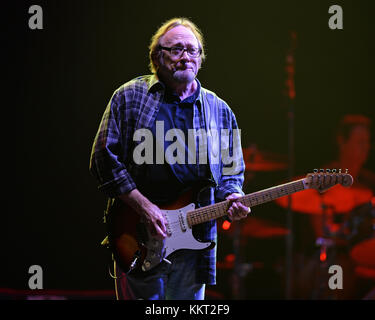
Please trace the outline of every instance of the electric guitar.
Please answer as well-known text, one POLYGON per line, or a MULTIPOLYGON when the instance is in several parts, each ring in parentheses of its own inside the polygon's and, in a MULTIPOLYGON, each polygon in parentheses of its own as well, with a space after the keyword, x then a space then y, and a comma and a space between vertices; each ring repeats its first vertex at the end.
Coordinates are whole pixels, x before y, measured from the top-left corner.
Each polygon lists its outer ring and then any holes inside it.
MULTIPOLYGON (((116 201, 106 214, 106 221, 108 229, 108 244, 118 265, 126 272, 143 272, 151 270, 162 262, 171 263, 167 257, 176 251, 182 249, 204 250, 215 247, 215 242, 200 242, 195 239, 192 232, 192 226, 225 216, 231 203, 227 200, 203 207, 195 208, 193 192, 187 192, 173 202, 166 206, 160 207, 167 223, 167 237, 163 239, 153 236, 145 225, 140 215, 122 201, 116 201)), ((353 178, 349 173, 334 170, 319 170, 315 169, 313 173, 308 174, 305 178, 266 189, 246 195, 237 200, 250 208, 303 190, 312 188, 322 192, 337 184, 347 187, 352 186, 353 178)))

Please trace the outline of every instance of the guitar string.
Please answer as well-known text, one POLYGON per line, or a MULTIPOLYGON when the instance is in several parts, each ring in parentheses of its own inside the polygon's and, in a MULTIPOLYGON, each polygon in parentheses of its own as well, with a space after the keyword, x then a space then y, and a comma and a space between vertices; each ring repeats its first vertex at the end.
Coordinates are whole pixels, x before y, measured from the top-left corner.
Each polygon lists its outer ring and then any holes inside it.
MULTIPOLYGON (((290 182, 283 185, 277 186, 250 194, 243 196, 239 201, 247 206, 252 207, 286 196, 305 189, 303 182, 306 179, 301 179, 299 180, 290 182)), ((191 227, 194 225, 203 223, 226 215, 227 213, 226 209, 229 205, 229 201, 223 201, 204 207, 195 209, 194 211, 187 212, 186 221, 191 227)), ((330 174, 330 183, 332 186, 344 179, 345 174, 330 174), (332 184, 332 175, 335 178, 332 184)), ((177 220, 171 223, 167 223, 168 226, 174 227, 181 226, 181 221, 177 220)), ((326 175, 321 176, 317 175, 318 180, 317 184, 320 185, 324 182, 326 175), (320 179, 323 178, 323 181, 320 179)))
MULTIPOLYGON (((289 195, 289 194, 303 190, 304 188, 302 180, 298 180, 284 185, 275 187, 244 196, 239 201, 244 204, 251 207, 274 200, 283 196, 289 195)), ((187 222, 192 225, 203 223, 223 216, 227 214, 225 207, 229 206, 229 201, 223 201, 209 206, 196 209, 193 211, 187 212, 187 222)), ((181 221, 177 220, 167 225, 174 227, 181 225, 181 221)))
MULTIPOLYGON (((262 203, 274 200, 279 197, 286 195, 292 192, 296 192, 304 189, 300 187, 296 187, 296 185, 291 185, 289 186, 283 186, 286 192, 281 189, 280 193, 278 189, 263 191, 257 193, 244 196, 240 201, 242 203, 251 207, 262 203)), ((203 220, 199 218, 202 214, 205 215, 203 219, 208 216, 209 218, 210 216, 219 217, 225 215, 225 213, 223 213, 223 209, 224 205, 227 206, 229 202, 217 203, 221 206, 218 208, 212 208, 211 206, 204 208, 196 210, 189 215, 192 220, 203 220), (215 210, 220 212, 217 214, 213 214, 212 211, 215 210)))
MULTIPOLYGON (((243 196, 239 201, 247 206, 251 207, 271 201, 281 197, 286 196, 305 189, 303 182, 304 178, 296 181, 290 182, 280 186, 272 187, 268 189, 243 196)), ((191 226, 209 221, 223 216, 227 213, 225 209, 229 204, 229 201, 224 201, 204 207, 196 209, 193 211, 187 212, 187 221, 191 226)), ((335 174, 333 186, 345 175, 339 174, 335 174)), ((168 225, 173 227, 181 225, 181 221, 176 221, 168 225)), ((327 175, 323 175, 323 181, 319 181, 322 176, 318 175, 318 180, 317 184, 322 184, 326 176, 327 175)), ((331 180, 332 185, 332 175, 329 175, 331 180)))

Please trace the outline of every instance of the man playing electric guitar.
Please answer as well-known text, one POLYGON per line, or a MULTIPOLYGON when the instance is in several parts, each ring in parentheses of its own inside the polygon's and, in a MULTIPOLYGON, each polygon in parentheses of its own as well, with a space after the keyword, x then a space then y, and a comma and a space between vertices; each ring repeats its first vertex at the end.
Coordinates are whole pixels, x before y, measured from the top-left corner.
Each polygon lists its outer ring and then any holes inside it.
POLYGON ((109 219, 111 219, 112 245, 123 246, 123 252, 130 252, 129 268, 114 252, 117 299, 204 299, 205 284, 216 284, 216 248, 200 244, 216 242, 217 233, 215 219, 195 224, 195 216, 180 213, 165 215, 161 209, 167 209, 175 201, 182 205, 193 202, 202 207, 228 198, 229 204, 225 209, 225 215, 234 220, 246 217, 250 211, 249 207, 236 200, 242 195, 244 165, 239 133, 235 116, 226 103, 212 92, 203 88, 196 77, 205 57, 202 33, 192 22, 184 18, 176 18, 168 21, 159 28, 152 38, 149 50, 151 75, 136 78, 128 82, 115 91, 105 111, 93 147, 89 169, 99 182, 99 188, 110 198, 109 219), (167 254, 174 242, 184 248, 183 239, 191 239, 191 245, 185 244, 186 248, 167 254), (147 226, 144 238, 139 241, 138 225, 147 226), (173 237, 171 230, 177 226, 184 237, 173 237), (130 226, 138 232, 121 233, 121 227, 130 226), (137 241, 147 245, 147 253, 140 252, 137 241), (191 194, 187 202, 178 201, 181 194, 191 194))

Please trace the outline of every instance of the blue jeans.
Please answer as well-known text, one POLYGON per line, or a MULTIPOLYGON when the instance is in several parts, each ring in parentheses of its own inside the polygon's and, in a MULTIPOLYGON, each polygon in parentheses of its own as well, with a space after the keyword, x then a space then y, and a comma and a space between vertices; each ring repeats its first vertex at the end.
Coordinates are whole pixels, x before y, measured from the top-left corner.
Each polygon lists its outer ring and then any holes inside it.
POLYGON ((118 300, 133 300, 137 299, 152 300, 204 300, 205 292, 205 284, 196 283, 195 274, 199 252, 194 250, 179 250, 171 255, 168 259, 173 264, 162 263, 153 269, 141 274, 131 275, 133 274, 126 275, 115 262, 115 280, 116 296, 118 300))

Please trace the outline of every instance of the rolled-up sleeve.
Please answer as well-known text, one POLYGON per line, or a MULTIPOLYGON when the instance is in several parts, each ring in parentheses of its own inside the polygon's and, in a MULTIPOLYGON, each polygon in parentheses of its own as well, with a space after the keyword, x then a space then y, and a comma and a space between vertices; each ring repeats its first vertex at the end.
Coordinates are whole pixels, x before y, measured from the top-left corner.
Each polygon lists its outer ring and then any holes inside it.
POLYGON ((104 113, 92 147, 89 169, 91 173, 97 180, 99 184, 98 188, 102 191, 109 197, 116 197, 124 193, 127 193, 136 188, 136 186, 125 165, 126 162, 128 146, 126 144, 126 138, 122 135, 125 131, 122 127, 126 125, 125 112, 122 112, 125 103, 124 96, 117 91, 112 97, 104 113))

